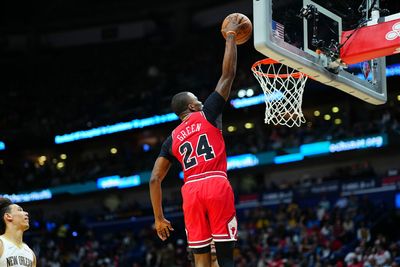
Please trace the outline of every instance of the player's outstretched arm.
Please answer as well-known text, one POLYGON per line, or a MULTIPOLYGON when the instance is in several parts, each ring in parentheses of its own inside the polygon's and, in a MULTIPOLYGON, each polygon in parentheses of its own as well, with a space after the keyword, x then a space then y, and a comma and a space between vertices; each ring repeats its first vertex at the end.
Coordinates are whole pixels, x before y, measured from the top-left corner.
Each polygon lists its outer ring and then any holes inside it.
POLYGON ((170 222, 164 218, 162 206, 162 194, 161 183, 170 169, 171 163, 167 158, 162 157, 158 157, 153 168, 149 184, 150 188, 150 194, 155 220, 155 226, 158 236, 163 240, 167 239, 170 235, 170 231, 173 231, 173 229, 170 222))
POLYGON ((225 30, 226 34, 226 40, 225 49, 222 67, 222 74, 219 80, 215 90, 225 99, 225 101, 229 98, 231 87, 236 74, 237 56, 236 34, 236 30, 238 26, 238 21, 232 20, 227 26, 224 30, 225 30))
POLYGON ((224 29, 221 30, 226 34, 225 50, 224 57, 222 64, 222 74, 215 89, 225 100, 228 100, 232 85, 234 79, 236 74, 237 51, 236 44, 236 34, 242 26, 240 23, 242 18, 241 16, 236 16, 231 18, 231 19, 224 29))

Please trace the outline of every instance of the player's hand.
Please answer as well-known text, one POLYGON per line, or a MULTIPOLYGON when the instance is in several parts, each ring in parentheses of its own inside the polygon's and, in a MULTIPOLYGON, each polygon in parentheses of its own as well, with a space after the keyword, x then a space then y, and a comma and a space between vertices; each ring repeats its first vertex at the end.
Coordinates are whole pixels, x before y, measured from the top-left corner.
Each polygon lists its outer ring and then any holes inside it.
POLYGON ((170 236, 170 231, 174 231, 171 224, 167 219, 163 218, 163 219, 155 221, 155 228, 160 239, 164 241, 170 236))
POLYGON ((223 31, 226 33, 230 31, 237 33, 241 31, 241 21, 243 18, 242 16, 238 15, 234 16, 232 16, 229 22, 224 29, 220 30, 223 31))

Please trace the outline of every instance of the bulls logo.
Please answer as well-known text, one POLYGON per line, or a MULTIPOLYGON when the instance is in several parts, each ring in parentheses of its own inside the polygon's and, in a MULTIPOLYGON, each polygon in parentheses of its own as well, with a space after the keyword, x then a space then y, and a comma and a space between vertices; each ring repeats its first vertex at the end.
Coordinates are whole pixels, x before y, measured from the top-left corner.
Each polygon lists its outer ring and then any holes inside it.
POLYGON ((395 23, 392 27, 392 31, 390 31, 386 34, 385 38, 389 41, 395 40, 395 39, 399 37, 400 39, 400 22, 395 23))
POLYGON ((228 229, 230 237, 230 238, 235 239, 237 238, 237 221, 236 217, 233 217, 228 223, 228 229))

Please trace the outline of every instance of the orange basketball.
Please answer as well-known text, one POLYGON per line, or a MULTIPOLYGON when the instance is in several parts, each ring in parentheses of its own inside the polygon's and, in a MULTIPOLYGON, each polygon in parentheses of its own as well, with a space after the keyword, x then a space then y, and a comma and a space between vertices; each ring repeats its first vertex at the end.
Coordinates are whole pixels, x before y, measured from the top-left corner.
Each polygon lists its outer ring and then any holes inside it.
POLYGON ((246 16, 240 13, 233 13, 229 15, 228 15, 224 20, 221 27, 221 31, 225 39, 226 37, 226 27, 231 20, 236 17, 239 17, 239 24, 238 28, 236 32, 236 44, 240 45, 244 43, 249 40, 252 34, 252 24, 249 18, 246 16))

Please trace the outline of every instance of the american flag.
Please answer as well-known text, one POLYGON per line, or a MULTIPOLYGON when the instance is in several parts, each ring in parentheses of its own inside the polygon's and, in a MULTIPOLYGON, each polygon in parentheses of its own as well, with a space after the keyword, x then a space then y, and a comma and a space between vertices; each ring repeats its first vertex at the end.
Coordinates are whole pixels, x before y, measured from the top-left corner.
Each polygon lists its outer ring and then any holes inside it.
POLYGON ((370 75, 371 67, 370 62, 368 61, 366 61, 362 63, 362 71, 365 79, 368 79, 369 73, 370 75))
POLYGON ((272 26, 273 36, 283 40, 284 38, 284 25, 277 22, 273 20, 272 21, 272 26))

